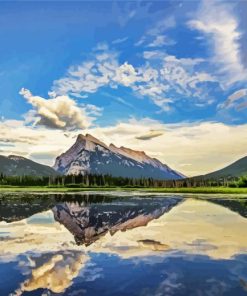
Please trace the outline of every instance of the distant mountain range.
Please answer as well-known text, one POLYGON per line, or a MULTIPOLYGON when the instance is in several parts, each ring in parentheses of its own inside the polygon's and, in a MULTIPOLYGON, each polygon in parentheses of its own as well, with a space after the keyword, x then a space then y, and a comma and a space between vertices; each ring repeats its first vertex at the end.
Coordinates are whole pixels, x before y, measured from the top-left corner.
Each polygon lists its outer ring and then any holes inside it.
POLYGON ((0 155, 0 173, 3 173, 4 175, 13 176, 21 176, 25 175, 36 176, 51 176, 58 175, 58 172, 57 172, 52 168, 48 166, 44 165, 38 163, 28 159, 20 156, 12 155, 8 156, 8 157, 0 155))
MULTIPOLYGON (((84 136, 80 134, 72 147, 64 153, 57 157, 53 168, 38 163, 20 156, 11 155, 7 157, 0 155, 0 173, 11 176, 31 175, 32 176, 52 176, 60 174, 68 175, 89 174, 109 174, 113 176, 130 177, 132 178, 151 177, 155 179, 171 179, 176 180, 186 178, 183 174, 176 171, 159 161, 158 159, 149 157, 145 152, 133 150, 125 147, 117 147, 113 144, 107 145, 98 139, 88 134, 84 136)), ((211 173, 194 177, 196 178, 211 179, 215 179, 231 177, 239 177, 247 174, 247 156, 231 164, 224 168, 211 173)))
POLYGON ((244 175, 247 175, 247 156, 238 160, 222 169, 207 174, 199 177, 203 177, 205 179, 214 179, 232 177, 240 177, 244 175))
POLYGON ((74 145, 69 150, 57 157, 53 168, 61 174, 70 175, 70 174, 74 175, 90 173, 95 174, 111 174, 112 176, 133 177, 131 178, 151 177, 157 179, 179 179, 184 178, 184 175, 172 169, 158 160, 147 155, 142 151, 137 151, 124 147, 119 148, 112 144, 108 146, 96 138, 88 134, 86 136, 82 135, 79 135, 74 145))

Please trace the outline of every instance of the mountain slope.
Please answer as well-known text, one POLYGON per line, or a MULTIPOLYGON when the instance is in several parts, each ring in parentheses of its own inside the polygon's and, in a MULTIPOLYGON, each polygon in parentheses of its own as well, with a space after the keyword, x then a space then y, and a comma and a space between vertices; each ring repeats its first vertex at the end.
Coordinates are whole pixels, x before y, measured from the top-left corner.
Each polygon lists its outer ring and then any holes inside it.
POLYGON ((55 170, 48 166, 40 164, 26 158, 19 156, 11 155, 7 157, 5 156, 0 155, 0 173, 2 173, 9 176, 20 176, 24 175, 37 176, 47 176, 56 175, 58 174, 55 170))
POLYGON ((239 177, 245 175, 247 175, 247 156, 240 159, 235 162, 224 168, 211 173, 207 174, 203 176, 206 179, 214 179, 228 177, 239 177))
POLYGON ((79 135, 74 145, 69 150, 57 157, 54 167, 54 169, 63 174, 75 174, 75 175, 88 173, 97 174, 110 174, 113 176, 117 176, 138 178, 143 177, 152 177, 158 179, 179 179, 184 177, 183 175, 173 170, 166 165, 161 163, 159 160, 149 157, 142 151, 137 151, 124 147, 118 148, 112 144, 109 146, 99 140, 88 134, 86 136, 82 135, 79 135))

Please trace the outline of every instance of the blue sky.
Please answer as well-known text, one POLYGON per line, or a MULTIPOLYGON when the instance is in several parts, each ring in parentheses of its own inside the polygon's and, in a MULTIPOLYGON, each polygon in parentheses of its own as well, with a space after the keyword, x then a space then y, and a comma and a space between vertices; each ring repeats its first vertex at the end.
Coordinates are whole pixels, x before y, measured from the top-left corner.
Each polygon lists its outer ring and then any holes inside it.
MULTIPOLYGON (((15 121, 24 128, 39 132, 46 130, 55 133, 66 133, 73 138, 74 134, 90 129, 108 128, 133 121, 140 122, 152 122, 164 128, 168 125, 193 126, 210 122, 220 124, 230 128, 246 125, 247 115, 247 91, 246 87, 247 73, 247 59, 246 52, 247 44, 246 19, 247 1, 205 1, 80 1, 75 2, 57 1, 51 2, 45 1, 11 2, 5 1, 0 3, 0 115, 2 124, 15 121)), ((143 143, 129 142, 136 147, 143 143)), ((11 143, 5 139, 2 144, 11 143)), ((153 130, 152 123, 149 130, 153 130)))

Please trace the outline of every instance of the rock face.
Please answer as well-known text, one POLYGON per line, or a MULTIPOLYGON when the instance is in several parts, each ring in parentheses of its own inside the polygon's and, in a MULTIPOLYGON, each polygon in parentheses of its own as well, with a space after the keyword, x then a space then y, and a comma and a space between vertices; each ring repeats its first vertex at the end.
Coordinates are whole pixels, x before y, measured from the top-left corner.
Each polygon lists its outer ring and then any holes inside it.
MULTIPOLYGON (((178 197, 176 198, 162 198, 154 200, 149 198, 142 199, 138 198, 132 198, 128 201, 122 202, 118 201, 109 203, 95 204, 64 203, 61 203, 52 208, 55 220, 64 225, 74 236, 75 240, 78 245, 90 245, 108 232, 112 235, 118 231, 124 231, 138 227, 145 226, 154 219, 157 219, 164 214, 180 203, 182 199, 178 197)), ((148 244, 151 242, 145 241, 141 241, 142 244, 148 244)), ((162 247, 157 245, 157 249, 162 247)))
POLYGON ((12 155, 8 156, 8 157, 0 155, 0 173, 3 173, 4 175, 13 176, 21 176, 25 175, 32 176, 54 176, 59 174, 55 171, 55 170, 48 166, 40 164, 26 158, 20 156, 12 155))
POLYGON ((142 151, 137 151, 124 147, 119 148, 112 144, 108 146, 104 143, 88 134, 86 136, 82 135, 79 135, 74 145, 67 151, 56 158, 54 169, 63 174, 70 175, 74 175, 90 173, 95 174, 110 174, 113 176, 117 176, 137 178, 146 177, 151 177, 155 179, 180 179, 184 177, 183 175, 170 168, 156 159, 148 156, 142 151))

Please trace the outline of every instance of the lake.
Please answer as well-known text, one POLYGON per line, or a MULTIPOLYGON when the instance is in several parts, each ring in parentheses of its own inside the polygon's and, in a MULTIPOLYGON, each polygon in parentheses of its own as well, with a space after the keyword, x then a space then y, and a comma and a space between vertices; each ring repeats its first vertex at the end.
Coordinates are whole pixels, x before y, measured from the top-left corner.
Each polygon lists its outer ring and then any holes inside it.
POLYGON ((109 192, 110 193, 56 194, 0 193, 0 296, 27 295, 67 295, 71 296, 92 295, 115 295, 192 296, 247 295, 247 199, 230 197, 173 195, 109 192))

